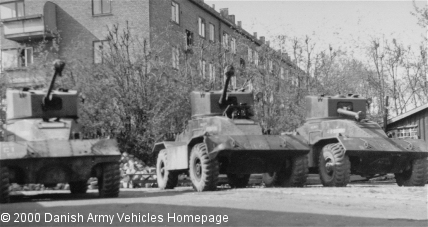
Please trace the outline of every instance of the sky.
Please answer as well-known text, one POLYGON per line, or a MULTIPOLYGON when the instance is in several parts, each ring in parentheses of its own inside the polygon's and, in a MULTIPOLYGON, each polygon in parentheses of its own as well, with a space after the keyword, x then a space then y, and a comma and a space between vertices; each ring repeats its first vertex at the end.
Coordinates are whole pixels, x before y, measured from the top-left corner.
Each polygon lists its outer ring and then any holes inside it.
MULTIPOLYGON (((372 38, 385 38, 390 41, 394 38, 398 41, 416 48, 427 34, 426 30, 417 24, 417 18, 410 13, 415 11, 412 0, 392 1, 352 1, 348 0, 324 1, 319 0, 305 1, 275 0, 268 1, 254 0, 208 0, 204 2, 211 6, 214 4, 217 11, 221 8, 229 8, 229 14, 235 15, 236 21, 242 21, 243 28, 250 33, 257 32, 259 37, 264 35, 267 40, 273 40, 276 35, 285 35, 289 37, 303 37, 307 34, 315 40, 318 48, 327 48, 330 43, 334 47, 357 49, 372 38)), ((420 8, 427 5, 426 1, 415 1, 420 8)))

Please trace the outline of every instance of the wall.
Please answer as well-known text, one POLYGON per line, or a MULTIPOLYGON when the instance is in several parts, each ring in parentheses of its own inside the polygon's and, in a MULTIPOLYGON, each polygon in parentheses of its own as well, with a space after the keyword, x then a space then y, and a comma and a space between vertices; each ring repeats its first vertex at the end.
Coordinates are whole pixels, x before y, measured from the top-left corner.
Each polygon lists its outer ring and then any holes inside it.
MULTIPOLYGON (((233 22, 209 6, 198 0, 175 0, 174 2, 178 3, 180 7, 180 24, 171 21, 171 0, 150 0, 150 25, 152 29, 151 36, 151 41, 156 41, 160 37, 167 40, 170 46, 179 46, 183 55, 185 43, 185 31, 188 30, 193 33, 194 41, 194 45, 204 43, 205 47, 209 45, 212 46, 211 50, 216 49, 217 53, 222 51, 221 46, 224 31, 230 36, 236 36, 238 41, 239 38, 248 39, 236 33, 237 27, 233 22), (205 20, 205 38, 199 36, 198 19, 199 17, 205 20), (210 35, 209 26, 210 23, 215 26, 214 43, 209 40, 210 35), (171 32, 175 35, 166 37, 162 35, 167 30, 171 32)), ((221 82, 223 77, 222 72, 224 66, 219 66, 219 57, 210 53, 206 49, 202 57, 207 63, 212 62, 217 62, 216 73, 216 82, 221 82)), ((233 57, 239 61, 239 58, 247 59, 247 47, 238 46, 237 55, 233 57)), ((167 49, 164 56, 166 61, 170 61, 171 57, 171 50, 167 49)), ((258 44, 251 42, 246 44, 254 47, 258 44)), ((198 56, 199 53, 193 53, 192 57, 198 56)), ((208 76, 208 65, 206 73, 208 76)))
MULTIPOLYGON (((49 2, 56 4, 56 13, 57 27, 59 31, 59 54, 61 58, 67 61, 77 58, 81 59, 89 63, 93 63, 93 41, 98 40, 104 40, 107 34, 107 27, 111 28, 113 24, 119 24, 123 29, 128 20, 130 31, 140 39, 148 39, 150 35, 149 22, 149 0, 112 0, 111 5, 112 13, 105 15, 92 15, 92 0, 81 0, 77 1, 71 0, 53 0, 49 2)), ((32 15, 43 14, 43 10, 46 0, 25 0, 24 4, 25 10, 25 15, 32 15)), ((28 41, 19 43, 11 40, 4 39, 3 32, 0 33, 1 38, 0 49, 15 48, 24 45, 29 45, 28 41)), ((36 41, 32 40, 33 44, 36 41)))

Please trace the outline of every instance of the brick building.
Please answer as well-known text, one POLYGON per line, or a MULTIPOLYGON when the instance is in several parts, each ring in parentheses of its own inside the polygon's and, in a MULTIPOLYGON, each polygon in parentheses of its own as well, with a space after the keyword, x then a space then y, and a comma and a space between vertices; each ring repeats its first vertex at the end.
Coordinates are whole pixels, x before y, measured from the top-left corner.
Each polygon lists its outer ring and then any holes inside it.
MULTIPOLYGON (((257 33, 251 34, 244 30, 240 21, 235 22, 235 15, 229 15, 228 9, 220 9, 218 13, 215 8, 207 5, 203 0, 81 0, 77 1, 63 0, 0 0, 0 7, 1 31, 0 35, 1 63, 1 71, 3 75, 7 75, 8 81, 16 86, 31 86, 42 82, 40 77, 29 77, 26 69, 38 62, 38 58, 59 57, 66 60, 77 56, 91 64, 103 63, 98 49, 102 47, 109 28, 115 24, 122 25, 128 23, 129 28, 139 40, 149 40, 149 45, 159 40, 165 30, 173 31, 175 35, 163 39, 170 45, 163 53, 163 59, 170 62, 172 67, 178 68, 184 55, 191 53, 192 46, 211 44, 225 53, 220 61, 224 63, 227 56, 241 64, 264 64, 267 69, 284 78, 289 77, 293 71, 303 72, 291 62, 287 55, 273 51, 273 58, 267 59, 259 56, 259 51, 268 48, 269 44, 263 36, 257 38, 257 33), (42 40, 46 41, 42 49, 47 55, 38 55, 39 47, 42 40), (240 40, 245 40, 245 45, 237 45, 240 40)), ((212 80, 221 77, 221 64, 213 64, 217 60, 210 57, 200 56, 199 74, 212 80)), ((293 78, 292 83, 298 83, 293 78)))

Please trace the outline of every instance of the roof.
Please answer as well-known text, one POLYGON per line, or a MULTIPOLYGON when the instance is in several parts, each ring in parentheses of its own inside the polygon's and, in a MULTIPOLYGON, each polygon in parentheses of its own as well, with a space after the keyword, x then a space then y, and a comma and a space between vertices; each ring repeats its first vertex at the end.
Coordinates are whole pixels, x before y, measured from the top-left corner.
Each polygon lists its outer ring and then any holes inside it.
POLYGON ((424 110, 427 109, 428 109, 428 103, 426 104, 425 104, 412 110, 400 115, 395 117, 388 120, 388 124, 390 124, 396 122, 405 118, 409 116, 424 110))
MULTIPOLYGON (((215 17, 223 22, 229 26, 238 33, 239 33, 254 43, 259 46, 261 46, 265 43, 263 42, 255 36, 251 35, 251 34, 241 27, 237 26, 234 21, 230 20, 231 19, 226 16, 224 16, 213 8, 211 7, 202 0, 189 0, 215 17)), ((281 58, 282 62, 283 61, 289 66, 297 70, 299 70, 304 71, 301 69, 288 58, 281 58)))
POLYGON ((215 17, 223 22, 229 26, 233 29, 245 36, 252 41, 258 45, 262 45, 261 41, 242 28, 237 26, 235 23, 228 18, 223 16, 222 14, 218 12, 207 4, 202 0, 189 0, 194 3, 198 6, 210 13, 215 17))

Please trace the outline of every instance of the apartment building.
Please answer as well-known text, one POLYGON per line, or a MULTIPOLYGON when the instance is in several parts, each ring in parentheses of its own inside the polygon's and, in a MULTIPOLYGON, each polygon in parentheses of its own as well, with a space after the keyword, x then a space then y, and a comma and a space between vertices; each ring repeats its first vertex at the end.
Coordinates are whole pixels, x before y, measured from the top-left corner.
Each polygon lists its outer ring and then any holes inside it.
MULTIPOLYGON (((229 14, 228 9, 215 10, 215 6, 209 6, 202 0, 52 0, 0 0, 0 27, 1 73, 12 86, 34 86, 42 82, 41 78, 46 75, 34 76, 37 72, 28 72, 32 65, 37 64, 41 59, 60 57, 66 61, 77 56, 90 64, 102 64, 103 58, 99 51, 106 39, 108 29, 115 25, 128 25, 133 34, 140 39, 149 41, 149 45, 159 40, 165 30, 171 31, 175 34, 163 40, 169 44, 168 50, 163 52, 163 59, 170 62, 172 68, 179 68, 184 55, 197 54, 190 50, 197 44, 211 44, 219 50, 224 52, 233 59, 238 59, 238 64, 262 64, 272 72, 276 71, 278 76, 285 78, 293 74, 292 71, 302 71, 292 63, 286 54, 275 53, 273 58, 261 60, 258 51, 270 45, 263 36, 257 38, 257 33, 250 34, 242 28, 242 21, 235 22, 235 16, 229 14), (245 40, 246 45, 238 45, 238 40, 245 40), (37 53, 43 51, 43 55, 37 53)), ((221 66, 211 57, 200 56, 199 61, 199 75, 208 79, 221 81, 221 66)))

